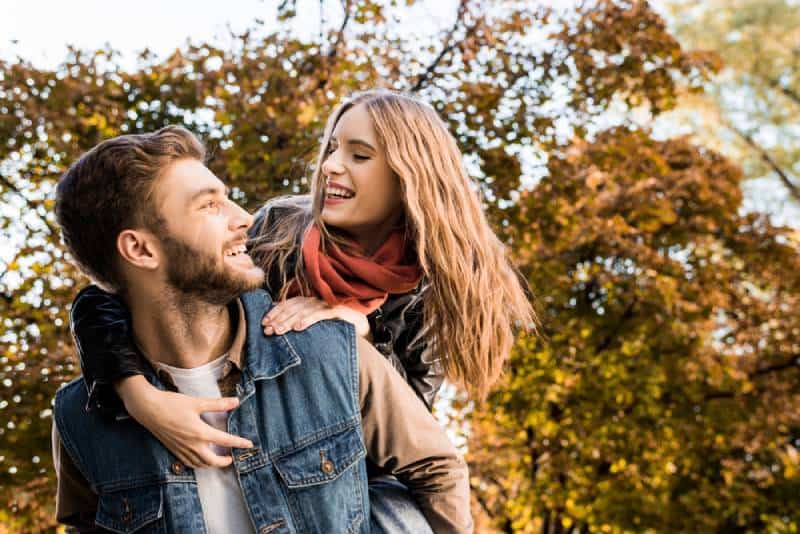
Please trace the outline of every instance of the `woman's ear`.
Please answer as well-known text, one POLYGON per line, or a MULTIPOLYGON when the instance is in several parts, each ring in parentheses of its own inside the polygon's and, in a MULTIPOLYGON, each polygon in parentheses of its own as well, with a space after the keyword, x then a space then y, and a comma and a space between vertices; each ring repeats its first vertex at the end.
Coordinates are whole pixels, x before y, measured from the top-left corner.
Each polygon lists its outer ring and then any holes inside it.
POLYGON ((123 231, 118 235, 117 242, 117 248, 122 260, 134 266, 142 269, 151 270, 157 269, 160 263, 160 251, 156 244, 155 236, 150 232, 139 230, 132 230, 128 229, 123 231))

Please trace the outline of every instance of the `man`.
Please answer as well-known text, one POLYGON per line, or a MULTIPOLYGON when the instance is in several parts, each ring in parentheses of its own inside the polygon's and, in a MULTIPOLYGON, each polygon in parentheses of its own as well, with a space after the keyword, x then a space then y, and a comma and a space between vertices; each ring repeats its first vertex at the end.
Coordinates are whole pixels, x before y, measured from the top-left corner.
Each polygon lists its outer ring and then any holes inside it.
POLYGON ((101 143, 77 161, 58 183, 56 212, 66 246, 81 269, 98 283, 121 296, 131 312, 134 339, 154 369, 148 379, 161 388, 203 396, 235 393, 240 399, 239 407, 216 418, 226 431, 251 441, 252 447, 231 449, 232 466, 194 470, 177 461, 152 435, 130 418, 112 421, 84 409, 88 394, 81 378, 60 389, 55 400, 53 449, 58 478, 57 519, 80 529, 174 532, 368 532, 370 528, 366 458, 404 482, 434 532, 469 532, 472 528, 466 467, 440 427, 402 379, 369 343, 357 337, 349 324, 329 320, 305 331, 267 337, 261 333, 260 318, 273 305, 269 295, 259 289, 265 276, 245 252, 245 240, 253 218, 229 199, 225 185, 203 165, 204 149, 194 136, 182 128, 168 127, 152 134, 123 136, 101 143))

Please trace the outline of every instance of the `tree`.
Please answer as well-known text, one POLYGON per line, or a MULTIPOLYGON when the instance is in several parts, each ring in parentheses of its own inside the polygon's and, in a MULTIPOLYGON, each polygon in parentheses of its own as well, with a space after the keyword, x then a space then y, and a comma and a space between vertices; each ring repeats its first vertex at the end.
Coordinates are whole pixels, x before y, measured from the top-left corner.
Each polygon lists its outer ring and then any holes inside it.
POLYGON ((515 240, 524 243, 518 256, 544 310, 545 338, 521 341, 504 383, 471 418, 470 457, 479 497, 492 517, 509 532, 733 532, 792 531, 800 520, 795 504, 800 487, 797 449, 800 445, 800 321, 798 315, 800 288, 798 244, 760 215, 739 216, 741 170, 714 152, 694 146, 684 139, 654 142, 646 132, 621 128, 604 133, 591 143, 578 142, 550 163, 550 173, 535 190, 522 195, 515 240))
POLYGON ((678 119, 689 126, 704 144, 717 147, 731 157, 741 161, 747 178, 771 177, 777 187, 785 191, 784 195, 800 208, 800 136, 795 128, 800 118, 800 13, 795 2, 788 0, 743 0, 729 1, 707 0, 687 10, 687 2, 677 1, 665 2, 671 11, 677 36, 689 47, 700 48, 715 52, 721 60, 721 70, 709 83, 705 92, 687 96, 677 111, 678 119))
MULTIPOLYGON (((789 316, 796 308, 796 244, 758 219, 736 219, 739 171, 719 156, 680 140, 657 143, 624 115, 618 129, 602 132, 609 107, 647 107, 654 115, 672 108, 678 95, 698 87, 712 63, 709 55, 684 51, 646 2, 599 1, 556 12, 526 2, 459 0, 451 24, 433 36, 399 35, 394 28, 414 2, 374 1, 322 2, 341 16, 327 21, 319 38, 301 40, 288 29, 296 16, 295 2, 281 2, 278 14, 284 26, 266 34, 257 27, 234 38, 231 45, 190 44, 162 61, 145 51, 132 72, 120 68, 114 50, 72 51, 54 72, 35 67, 24 60, 0 62, 0 236, 14 251, 0 275, 0 520, 18 529, 52 526, 53 473, 49 458, 50 400, 57 386, 78 373, 67 328, 67 310, 75 291, 86 282, 66 260, 53 219, 51 193, 59 174, 87 148, 119 133, 150 131, 165 124, 182 124, 201 135, 211 149, 210 167, 231 185, 235 198, 252 210, 274 194, 305 190, 309 166, 330 107, 354 90, 380 85, 414 92, 437 108, 455 135, 470 170, 477 177, 486 209, 498 233, 515 252, 542 310, 544 340, 531 336, 520 341, 506 381, 488 403, 469 414, 471 462, 481 519, 509 530, 579 528, 662 529, 665 510, 683 514, 685 528, 696 525, 704 503, 742 502, 742 521, 748 526, 766 491, 746 486, 748 462, 724 464, 733 484, 718 498, 708 476, 724 462, 738 460, 725 448, 713 449, 717 435, 763 462, 796 433, 777 431, 790 423, 796 373, 787 357, 798 339, 790 318, 763 329, 764 318, 776 308, 789 316), (695 463, 680 463, 675 449, 664 446, 654 451, 683 473, 683 487, 665 475, 648 487, 634 473, 650 465, 635 455, 671 429, 673 448, 684 439, 695 463), (741 417, 724 417, 730 405, 766 410, 766 397, 786 412, 768 414, 782 422, 747 426, 741 417), (704 348, 714 319, 726 324, 721 347, 704 348), (747 339, 760 351, 734 362, 732 355, 747 339), (690 487, 685 509, 661 504, 690 487), (707 417, 715 433, 703 433, 696 417, 707 417), (691 280, 671 254, 694 266, 691 280), (656 501, 663 509, 635 515, 656 501)), ((708 512, 708 524, 737 524, 725 509, 708 512)), ((766 521, 791 512, 779 494, 766 521)), ((788 479, 794 449, 786 448, 781 476, 788 479)))

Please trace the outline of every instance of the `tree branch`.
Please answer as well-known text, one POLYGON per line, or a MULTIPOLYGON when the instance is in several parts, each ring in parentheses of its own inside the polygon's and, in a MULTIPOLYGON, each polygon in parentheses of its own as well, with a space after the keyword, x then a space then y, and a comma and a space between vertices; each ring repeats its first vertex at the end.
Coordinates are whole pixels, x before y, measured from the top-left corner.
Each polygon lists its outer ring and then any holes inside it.
MULTIPOLYGON (((800 355, 795 355, 782 362, 775 363, 764 367, 758 368, 752 372, 748 373, 748 377, 752 379, 762 377, 769 374, 783 371, 794 368, 800 368, 800 355)), ((713 391, 709 392, 704 395, 704 400, 707 401, 718 399, 733 398, 739 396, 748 396, 760 392, 760 388, 754 387, 749 393, 739 393, 732 391, 713 391)))
MULTIPOLYGON (((19 188, 4 176, 0 175, 0 184, 4 185, 11 192, 22 198, 32 212, 34 208, 32 203, 19 188)), ((44 224, 48 232, 53 235, 57 235, 57 231, 45 217, 39 217, 44 224)), ((24 226, 32 233, 36 230, 31 228, 27 223, 23 221, 24 226)))
POLYGON ((633 311, 635 306, 638 302, 638 299, 634 297, 628 305, 622 315, 621 315, 614 328, 601 342, 596 348, 594 352, 598 353, 607 349, 615 339, 617 339, 624 323, 629 319, 634 317, 633 311))
POLYGON ((776 173, 781 181, 788 190, 791 195, 796 201, 800 202, 800 186, 794 184, 787 174, 769 154, 769 153, 754 140, 752 136, 743 132, 728 122, 728 125, 737 136, 741 138, 744 142, 760 155, 761 159, 776 173))
POLYGON ((795 367, 800 367, 800 355, 794 355, 786 361, 769 365, 765 367, 757 369, 750 374, 751 377, 757 377, 776 372, 778 372, 795 367))
POLYGON ((344 19, 339 29, 338 29, 336 38, 328 55, 330 59, 335 58, 338 52, 341 43, 343 39, 345 29, 349 22, 351 14, 352 0, 344 0, 342 4, 344 11, 344 19))
POLYGON ((800 93, 798 93, 792 89, 781 84, 778 79, 769 79, 769 85, 783 93, 786 97, 793 101, 795 104, 800 105, 800 93))
MULTIPOLYGON (((418 76, 416 81, 409 92, 416 92, 424 86, 446 54, 452 51, 458 44, 452 40, 455 32, 463 21, 464 16, 466 12, 467 0, 461 0, 459 6, 455 22, 443 41, 444 45, 441 51, 420 76, 418 76)), ((469 35, 475 30, 475 25, 467 28, 466 34, 469 35)))

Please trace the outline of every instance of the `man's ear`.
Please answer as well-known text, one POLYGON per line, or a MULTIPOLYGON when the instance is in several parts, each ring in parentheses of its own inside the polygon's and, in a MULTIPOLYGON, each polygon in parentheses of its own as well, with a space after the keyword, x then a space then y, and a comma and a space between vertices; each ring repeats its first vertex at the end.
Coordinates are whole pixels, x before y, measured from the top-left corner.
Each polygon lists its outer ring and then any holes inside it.
POLYGON ((149 270, 153 270, 157 269, 160 263, 160 249, 157 244, 157 240, 153 234, 147 231, 126 229, 117 236, 117 248, 123 260, 136 267, 149 270))

